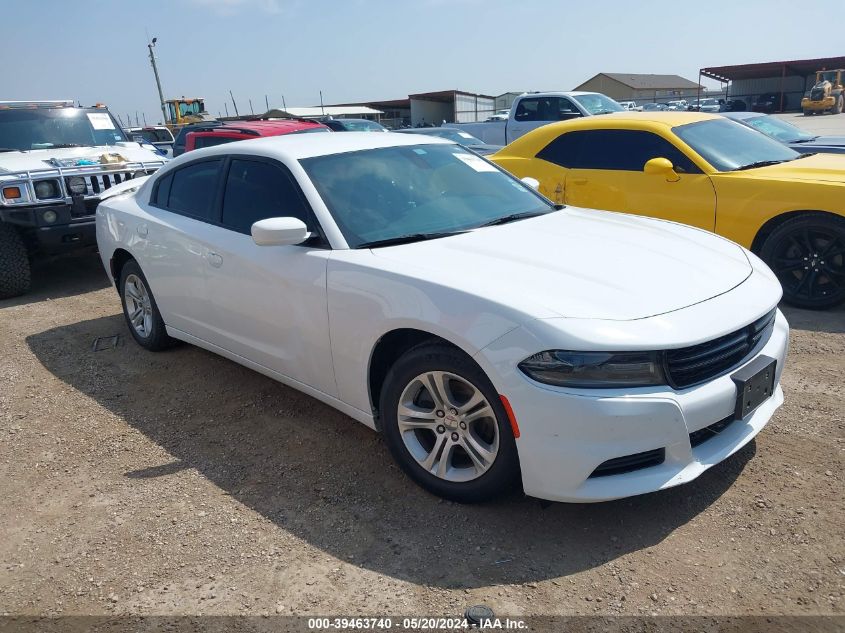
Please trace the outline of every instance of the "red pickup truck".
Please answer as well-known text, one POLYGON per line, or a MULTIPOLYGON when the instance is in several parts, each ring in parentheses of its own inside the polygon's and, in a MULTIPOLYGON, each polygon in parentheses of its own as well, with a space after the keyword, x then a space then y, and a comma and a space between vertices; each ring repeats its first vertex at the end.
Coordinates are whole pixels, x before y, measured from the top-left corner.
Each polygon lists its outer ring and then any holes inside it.
POLYGON ((263 137, 291 134, 331 132, 330 128, 322 124, 310 120, 290 119, 278 120, 243 121, 226 123, 218 127, 197 130, 186 135, 185 146, 185 152, 232 142, 263 137))

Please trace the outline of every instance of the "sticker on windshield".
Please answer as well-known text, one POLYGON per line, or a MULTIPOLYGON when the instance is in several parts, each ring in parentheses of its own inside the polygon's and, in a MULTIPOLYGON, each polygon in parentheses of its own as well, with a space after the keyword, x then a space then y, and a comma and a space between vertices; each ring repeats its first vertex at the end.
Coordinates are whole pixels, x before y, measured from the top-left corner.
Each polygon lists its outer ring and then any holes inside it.
POLYGON ((96 130, 114 130, 115 128, 114 124, 110 116, 106 113, 87 113, 87 116, 92 126, 96 130))
POLYGON ((454 153, 453 155, 464 163, 478 172, 498 172, 497 168, 476 155, 467 153, 454 153))
POLYGON ((470 134, 465 132, 458 132, 459 135, 464 138, 471 139, 474 137, 470 134))
POLYGON ((428 153, 423 149, 419 148, 415 148, 413 151, 417 154, 420 155, 424 155, 428 153))

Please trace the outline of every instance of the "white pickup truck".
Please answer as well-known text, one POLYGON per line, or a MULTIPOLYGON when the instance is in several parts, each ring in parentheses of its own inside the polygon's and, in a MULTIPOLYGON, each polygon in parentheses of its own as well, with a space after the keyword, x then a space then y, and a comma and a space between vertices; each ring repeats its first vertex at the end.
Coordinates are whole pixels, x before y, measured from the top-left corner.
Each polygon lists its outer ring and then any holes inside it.
POLYGON ((544 92, 540 93, 526 93, 516 98, 506 120, 491 120, 474 123, 460 123, 444 124, 443 127, 457 128, 474 136, 491 145, 506 145, 530 131, 541 126, 549 123, 581 117, 616 112, 625 110, 617 102, 602 94, 590 92, 544 92))

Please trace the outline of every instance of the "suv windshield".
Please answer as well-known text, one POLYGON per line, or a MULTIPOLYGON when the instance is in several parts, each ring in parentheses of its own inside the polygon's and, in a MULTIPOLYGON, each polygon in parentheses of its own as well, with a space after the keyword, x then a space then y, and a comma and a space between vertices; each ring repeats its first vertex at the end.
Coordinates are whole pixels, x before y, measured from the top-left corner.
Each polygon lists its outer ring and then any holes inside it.
POLYGON ((601 114, 615 112, 620 112, 625 110, 618 103, 602 94, 594 93, 579 95, 573 95, 573 98, 591 114, 601 114))
POLYGON ((725 119, 711 119, 688 124, 673 128, 674 133, 719 171, 730 171, 790 161, 803 156, 779 142, 765 135, 739 123, 725 119))
POLYGON ((355 248, 368 243, 411 236, 434 236, 472 229, 518 214, 527 216, 543 214, 555 210, 549 201, 484 159, 452 143, 382 148, 302 159, 300 162, 332 214, 350 247, 355 248))
POLYGON ((746 118, 742 122, 762 132, 768 136, 785 143, 796 142, 804 142, 814 140, 815 136, 804 132, 795 126, 792 125, 775 117, 764 116, 746 118))
POLYGON ((128 140, 109 112, 102 109, 62 108, 0 109, 0 147, 4 148, 24 151, 65 147, 81 147, 111 145, 128 140))

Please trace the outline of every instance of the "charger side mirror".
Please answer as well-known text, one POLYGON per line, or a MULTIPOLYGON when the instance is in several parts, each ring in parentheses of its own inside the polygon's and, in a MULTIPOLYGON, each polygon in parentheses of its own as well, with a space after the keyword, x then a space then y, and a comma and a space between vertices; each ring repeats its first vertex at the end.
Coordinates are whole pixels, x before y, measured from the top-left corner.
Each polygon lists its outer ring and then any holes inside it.
POLYGON ((310 236, 307 227, 300 219, 292 217, 273 217, 254 222, 251 227, 251 234, 255 243, 260 246, 272 246, 295 245, 303 242, 310 236))

